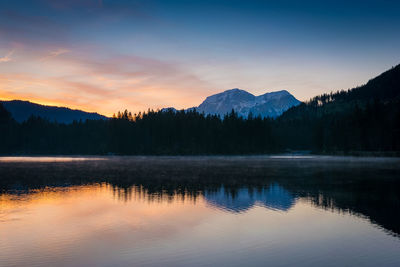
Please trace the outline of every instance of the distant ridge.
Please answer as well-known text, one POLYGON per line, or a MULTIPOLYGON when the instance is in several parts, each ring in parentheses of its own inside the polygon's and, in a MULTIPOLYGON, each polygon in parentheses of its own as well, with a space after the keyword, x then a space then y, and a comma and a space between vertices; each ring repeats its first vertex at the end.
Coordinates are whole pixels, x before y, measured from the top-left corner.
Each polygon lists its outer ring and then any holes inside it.
POLYGON ((104 116, 97 113, 91 113, 79 110, 76 110, 64 107, 50 106, 33 103, 28 101, 14 100, 9 101, 0 101, 3 105, 6 110, 10 112, 13 118, 18 122, 22 122, 28 120, 30 116, 35 116, 54 121, 67 124, 80 120, 84 121, 88 119, 91 120, 103 120, 108 118, 104 116))

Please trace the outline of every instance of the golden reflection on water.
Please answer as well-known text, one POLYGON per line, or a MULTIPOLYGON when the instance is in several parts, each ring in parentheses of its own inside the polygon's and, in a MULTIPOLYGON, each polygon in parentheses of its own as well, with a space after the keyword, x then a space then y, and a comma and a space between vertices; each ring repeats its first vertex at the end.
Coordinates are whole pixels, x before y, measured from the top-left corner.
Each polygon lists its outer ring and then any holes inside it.
POLYGON ((26 216, 36 217, 37 212, 40 212, 41 217, 50 217, 54 219, 60 218, 63 216, 55 216, 58 211, 73 217, 78 216, 81 218, 96 213, 97 217, 102 210, 103 212, 110 208, 116 214, 121 215, 117 209, 134 211, 134 216, 145 218, 139 215, 150 214, 157 216, 164 216, 168 214, 175 214, 177 210, 190 212, 185 210, 196 203, 197 213, 205 201, 194 196, 179 194, 170 195, 166 194, 149 194, 140 187, 133 187, 126 190, 103 183, 101 184, 50 188, 30 190, 28 192, 17 194, 0 194, 0 207, 3 222, 7 221, 19 208, 28 211, 26 216))
POLYGON ((27 194, 14 195, 4 194, 0 196, 0 216, 2 243, 0 256, 4 256, 8 249, 13 249, 7 252, 24 256, 27 252, 39 255, 44 250, 48 254, 54 253, 54 255, 62 254, 65 249, 69 250, 74 249, 70 245, 83 240, 92 241, 97 240, 101 243, 102 241, 123 244, 131 243, 132 234, 136 235, 133 242, 138 243, 168 235, 185 227, 190 227, 202 221, 202 215, 206 208, 202 200, 196 201, 189 197, 158 195, 149 195, 139 188, 133 188, 128 195, 122 193, 120 189, 116 189, 106 184, 98 184, 96 185, 50 188, 39 190, 32 190, 27 194), (197 209, 192 209, 195 202, 197 209), (127 231, 130 235, 126 236, 127 231))

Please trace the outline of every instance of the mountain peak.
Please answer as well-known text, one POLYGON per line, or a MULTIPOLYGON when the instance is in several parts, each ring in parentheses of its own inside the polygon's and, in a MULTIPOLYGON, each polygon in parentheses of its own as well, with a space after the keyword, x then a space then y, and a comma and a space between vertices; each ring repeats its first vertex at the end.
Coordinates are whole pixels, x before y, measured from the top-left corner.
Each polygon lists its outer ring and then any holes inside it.
POLYGON ((268 94, 283 95, 292 95, 286 90, 281 90, 279 91, 278 91, 267 93, 268 94))
POLYGON ((222 92, 223 93, 242 93, 251 94, 246 91, 242 89, 236 88, 232 88, 234 89, 229 89, 222 92))
POLYGON ((254 98, 255 96, 248 92, 244 90, 237 88, 233 88, 235 89, 229 89, 224 91, 220 93, 215 94, 208 97, 206 98, 226 97, 224 96, 235 97, 239 97, 241 96, 249 98, 254 98))
POLYGON ((247 117, 251 112, 254 116, 269 117, 276 117, 280 115, 285 111, 291 107, 300 104, 298 100, 286 90, 271 92, 258 96, 256 96, 244 90, 237 88, 226 90, 220 93, 209 96, 201 103, 197 109, 197 111, 207 114, 214 114, 223 116, 234 110, 240 115, 238 116, 247 117))

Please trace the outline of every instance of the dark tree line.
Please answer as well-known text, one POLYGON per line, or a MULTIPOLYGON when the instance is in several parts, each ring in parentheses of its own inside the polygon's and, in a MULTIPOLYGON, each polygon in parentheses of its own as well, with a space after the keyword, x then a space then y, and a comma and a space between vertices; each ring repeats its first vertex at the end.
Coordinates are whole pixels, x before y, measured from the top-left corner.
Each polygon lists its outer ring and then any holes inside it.
POLYGON ((246 119, 240 117, 233 111, 222 118, 217 116, 200 114, 195 111, 149 111, 132 115, 129 111, 120 112, 110 120, 96 120, 76 121, 71 124, 64 124, 52 122, 34 116, 22 123, 16 123, 7 111, 0 104, 0 154, 119 154, 123 155, 148 154, 248 154, 274 153, 290 150, 308 150, 320 153, 329 153, 361 151, 400 151, 400 65, 371 80, 365 85, 351 90, 321 95, 290 109, 277 119, 263 118, 250 116, 246 119))
POLYGON ((234 111, 223 119, 216 116, 205 116, 196 112, 150 111, 134 116, 125 111, 117 117, 107 120, 91 120, 75 122, 71 124, 61 124, 48 121, 38 117, 33 117, 22 123, 16 123, 3 108, 0 119, 1 140, 0 151, 4 154, 157 154, 253 154, 281 152, 287 150, 311 150, 316 152, 359 151, 400 151, 400 105, 384 105, 379 101, 362 108, 355 106, 351 113, 337 114, 326 114, 319 117, 314 116, 315 110, 307 109, 301 118, 286 118, 287 114, 279 119, 259 118, 240 119, 234 111))
POLYGON ((2 133, 1 153, 63 154, 212 154, 231 154, 254 153, 265 153, 277 150, 276 144, 272 140, 271 128, 272 120, 268 119, 254 118, 249 120, 238 117, 234 112, 226 116, 223 120, 216 116, 205 116, 194 111, 186 112, 182 111, 176 112, 172 111, 150 111, 134 115, 126 111, 108 120, 90 120, 75 122, 71 124, 61 124, 52 122, 36 117, 32 117, 25 122, 18 124, 3 111, 2 117, 6 118, 1 127, 7 130, 2 133))

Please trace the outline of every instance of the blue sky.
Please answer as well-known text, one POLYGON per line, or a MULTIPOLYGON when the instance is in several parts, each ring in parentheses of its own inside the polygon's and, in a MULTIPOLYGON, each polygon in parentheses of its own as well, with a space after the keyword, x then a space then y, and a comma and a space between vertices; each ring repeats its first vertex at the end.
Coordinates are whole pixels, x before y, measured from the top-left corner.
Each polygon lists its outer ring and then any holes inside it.
POLYGON ((45 104, 63 105, 91 111, 98 111, 108 115, 125 108, 133 111, 170 106, 185 108, 197 105, 208 95, 232 88, 242 88, 256 95, 286 89, 302 101, 321 93, 351 88, 360 85, 389 68, 400 63, 400 1, 292 1, 234 1, 182 1, 54 0, 23 1, 19 0, 1 0, 0 5, 0 99, 26 99, 45 104))

